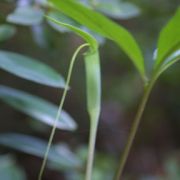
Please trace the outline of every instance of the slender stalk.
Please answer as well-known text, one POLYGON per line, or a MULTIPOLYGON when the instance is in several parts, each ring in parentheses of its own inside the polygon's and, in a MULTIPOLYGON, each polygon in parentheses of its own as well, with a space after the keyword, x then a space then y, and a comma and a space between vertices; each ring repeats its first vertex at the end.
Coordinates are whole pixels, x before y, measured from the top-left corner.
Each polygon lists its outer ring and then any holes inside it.
POLYGON ((55 133, 57 125, 62 109, 65 99, 69 86, 71 76, 73 67, 74 65, 75 60, 77 56, 81 49, 85 47, 85 46, 89 46, 89 44, 85 43, 87 44, 84 44, 78 47, 78 48, 73 55, 71 60, 69 68, 66 82, 62 97, 60 102, 58 111, 55 119, 51 133, 49 139, 46 151, 44 157, 40 170, 38 177, 38 180, 41 180, 42 178, 43 173, 46 165, 48 156, 55 133))
POLYGON ((94 122, 90 123, 90 129, 89 144, 88 149, 89 147, 88 152, 87 164, 86 169, 86 175, 85 180, 92 180, 92 175, 93 165, 94 157, 94 153, 96 138, 98 122, 99 116, 96 117, 91 119, 93 119, 93 121, 94 122))
POLYGON ((155 80, 153 77, 146 86, 145 84, 144 91, 144 92, 138 108, 138 110, 132 125, 128 138, 127 143, 123 152, 122 156, 120 160, 119 167, 116 174, 114 178, 114 180, 120 180, 126 162, 131 148, 137 131, 140 123, 141 118, 147 103, 150 93, 155 82, 155 80))
POLYGON ((86 167, 86 171, 85 180, 92 180, 92 174, 94 157, 95 145, 96 139, 97 129, 101 107, 101 79, 100 66, 100 62, 98 50, 94 50, 96 51, 86 53, 85 56, 85 62, 86 76, 87 96, 87 110, 89 114, 90 120, 90 130, 89 139, 88 154, 86 167))

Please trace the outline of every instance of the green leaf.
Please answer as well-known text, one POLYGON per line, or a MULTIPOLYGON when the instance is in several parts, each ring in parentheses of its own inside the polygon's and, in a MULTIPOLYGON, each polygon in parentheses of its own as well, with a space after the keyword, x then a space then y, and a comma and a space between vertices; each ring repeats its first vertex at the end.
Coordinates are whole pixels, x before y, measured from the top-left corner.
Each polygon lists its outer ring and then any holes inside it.
POLYGON ((11 155, 1 155, 0 158, 0 178, 3 180, 25 180, 26 178, 25 173, 17 164, 13 156, 11 155))
POLYGON ((59 87, 64 88, 65 84, 64 80, 56 71, 44 64, 38 61, 26 56, 15 53, 10 52, 6 51, 0 51, 0 68, 9 72, 15 75, 28 80, 45 85, 55 87, 59 87))
POLYGON ((25 25, 26 26, 40 24, 42 22, 44 13, 41 9, 36 8, 29 6, 25 7, 19 7, 15 9, 15 11, 7 16, 7 21, 11 23, 22 25, 25 25))
MULTIPOLYGON (((7 133, 5 134, 0 134, 0 144, 28 154, 33 155, 38 157, 43 158, 47 144, 48 143, 42 140, 41 139, 26 135, 14 133, 7 133)), ((81 162, 69 149, 66 145, 62 144, 58 145, 53 145, 50 150, 49 154, 48 159, 50 162, 57 166, 58 165, 60 170, 67 170, 77 168, 81 166, 81 162)))
POLYGON ((162 30, 159 37, 158 44, 157 56, 155 64, 155 67, 156 69, 160 67, 161 65, 167 58, 169 56, 174 52, 179 49, 180 49, 180 8, 179 8, 174 16, 162 30))
MULTIPOLYGON (((1 99, 8 104, 12 106, 16 109, 46 124, 51 126, 55 123, 54 122, 58 108, 57 106, 53 104, 38 97, 29 94, 19 90, 15 90, 15 89, 4 86, 0 86, 0 99, 1 99)), ((69 115, 64 111, 63 110, 57 124, 57 128, 67 130, 74 130, 78 127, 77 126, 75 122, 70 115, 69 115)))
POLYGON ((6 40, 10 38, 15 34, 16 30, 14 26, 5 24, 1 24, 3 25, 0 25, 0 41, 2 41, 6 40))
POLYGON ((124 28, 110 20, 104 16, 96 12, 91 9, 80 4, 72 0, 50 0, 50 1, 54 6, 55 9, 57 9, 67 15, 74 19, 80 23, 86 26, 92 30, 112 40, 118 44, 125 52, 131 59, 142 76, 144 80, 145 78, 145 73, 144 60, 141 51, 132 35, 124 28))

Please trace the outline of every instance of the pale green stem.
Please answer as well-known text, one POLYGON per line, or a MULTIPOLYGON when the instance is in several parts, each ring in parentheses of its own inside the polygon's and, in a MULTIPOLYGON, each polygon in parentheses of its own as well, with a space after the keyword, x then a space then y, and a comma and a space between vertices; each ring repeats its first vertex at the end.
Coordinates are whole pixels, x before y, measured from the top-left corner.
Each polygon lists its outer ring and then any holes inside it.
POLYGON ((44 157, 41 167, 38 178, 38 180, 41 180, 42 178, 43 173, 47 162, 48 156, 55 133, 57 125, 62 109, 65 99, 69 86, 71 76, 74 63, 77 56, 81 49, 87 46, 89 46, 89 44, 85 43, 87 44, 84 44, 78 47, 78 48, 73 55, 71 60, 68 72, 66 83, 63 93, 59 106, 59 108, 55 119, 51 133, 49 139, 46 151, 44 157))
POLYGON ((95 51, 86 53, 85 56, 85 63, 86 75, 87 95, 87 109, 89 114, 90 120, 90 130, 89 139, 88 154, 86 168, 86 173, 85 180, 92 180, 92 175, 94 156, 95 146, 97 130, 98 123, 99 119, 101 102, 101 79, 100 66, 99 55, 98 50, 95 51))
POLYGON ((122 175, 123 170, 129 154, 131 148, 137 131, 140 123, 141 118, 145 108, 151 91, 155 82, 156 78, 157 77, 153 77, 147 85, 145 85, 144 92, 138 108, 138 110, 132 125, 129 136, 128 137, 127 143, 124 150, 120 160, 119 166, 116 174, 114 180, 120 180, 122 175))
POLYGON ((92 180, 92 172, 93 168, 94 154, 95 145, 96 139, 97 129, 98 125, 99 115, 95 116, 97 117, 91 117, 92 123, 90 123, 90 133, 89 138, 88 155, 87 162, 86 171, 86 175, 85 180, 92 180))

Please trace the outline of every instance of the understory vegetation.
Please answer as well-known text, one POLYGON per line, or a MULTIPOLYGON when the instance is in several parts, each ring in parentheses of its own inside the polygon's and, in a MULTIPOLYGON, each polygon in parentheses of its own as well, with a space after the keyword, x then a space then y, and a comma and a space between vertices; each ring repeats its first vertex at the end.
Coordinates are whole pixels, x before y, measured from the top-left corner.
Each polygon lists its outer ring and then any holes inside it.
POLYGON ((83 180, 156 179, 180 179, 180 174, 179 134, 180 80, 179 62, 180 58, 180 8, 177 0, 153 2, 151 1, 95 0, 4 0, 0 4, 0 103, 1 107, 0 146, 0 179, 6 180, 47 179, 83 180))

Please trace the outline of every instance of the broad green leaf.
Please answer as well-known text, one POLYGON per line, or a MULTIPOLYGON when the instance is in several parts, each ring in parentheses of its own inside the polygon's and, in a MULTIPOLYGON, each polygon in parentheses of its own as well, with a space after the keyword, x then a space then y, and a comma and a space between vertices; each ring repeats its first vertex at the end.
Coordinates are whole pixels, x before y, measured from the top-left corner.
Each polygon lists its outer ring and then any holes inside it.
POLYGON ((0 68, 13 74, 22 78, 38 83, 49 86, 55 87, 59 87, 64 88, 65 84, 64 80, 56 71, 44 64, 38 61, 26 56, 15 53, 10 52, 6 51, 0 51, 0 68))
MULTIPOLYGON (((26 135, 14 133, 7 133, 5 134, 0 134, 0 145, 6 146, 25 153, 36 156, 42 158, 43 158, 47 144, 48 143, 42 140, 41 139, 26 135)), ((81 162, 69 149, 66 145, 62 144, 58 145, 53 145, 50 150, 48 158, 49 162, 52 163, 57 166, 58 165, 60 170, 67 170, 77 168, 81 166, 81 162)))
POLYGON ((6 24, 2 24, 1 26, 0 24, 0 41, 2 41, 6 40, 10 38, 15 34, 16 30, 14 26, 6 24))
POLYGON ((127 19, 138 16, 140 13, 140 11, 138 7, 133 4, 128 2, 124 2, 117 0, 110 0, 112 1, 106 0, 108 1, 100 1, 96 3, 95 8, 96 9, 101 12, 105 14, 110 17, 120 19, 127 19))
POLYGON ((44 12, 40 9, 29 6, 25 7, 19 7, 15 9, 15 11, 7 16, 7 21, 11 23, 22 25, 28 26, 31 25, 35 25, 41 23, 43 19, 44 12))
POLYGON ((175 51, 179 49, 180 49, 180 8, 179 8, 174 16, 169 22, 162 30, 159 37, 158 43, 157 58, 155 64, 155 68, 159 68, 163 61, 175 51))
POLYGON ((0 158, 0 179, 5 180, 25 180, 26 178, 24 171, 19 167, 14 158, 12 155, 1 155, 0 158))
MULTIPOLYGON (((57 106, 53 104, 38 97, 29 94, 19 90, 15 90, 15 89, 4 86, 0 86, 0 99, 1 99, 8 104, 12 106, 16 109, 48 125, 53 126, 54 122, 58 108, 57 106)), ((69 115, 64 111, 63 110, 57 124, 57 128, 67 130, 74 130, 78 127, 77 126, 75 122, 70 115, 69 115)))
POLYGON ((145 79, 145 70, 143 57, 139 47, 138 46, 135 40, 129 32, 124 28, 110 20, 104 16, 98 13, 87 7, 83 6, 83 5, 72 0, 50 0, 50 1, 54 6, 54 8, 59 10, 60 11, 74 19, 80 23, 86 26, 92 30, 112 40, 118 44, 126 53, 132 60, 138 70, 144 79, 145 79))

